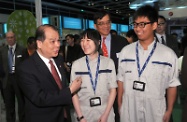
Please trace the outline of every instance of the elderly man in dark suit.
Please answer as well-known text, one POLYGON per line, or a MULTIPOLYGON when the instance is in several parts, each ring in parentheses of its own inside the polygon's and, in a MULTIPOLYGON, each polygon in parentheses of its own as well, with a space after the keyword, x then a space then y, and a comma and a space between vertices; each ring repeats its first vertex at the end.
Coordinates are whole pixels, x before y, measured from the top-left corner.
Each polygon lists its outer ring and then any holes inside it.
POLYGON ((82 82, 81 78, 77 78, 68 88, 65 82, 65 77, 63 61, 62 57, 58 54, 60 46, 59 36, 58 29, 51 25, 42 25, 37 28, 35 38, 36 36, 37 50, 32 56, 21 63, 18 70, 19 74, 19 84, 24 94, 25 102, 25 108, 26 122, 65 122, 64 119, 65 114, 64 107, 72 103, 72 97, 74 92, 80 88, 82 82))
MULTIPOLYGON (((165 17, 161 15, 159 15, 158 20, 158 25, 155 32, 155 37, 157 41, 169 47, 175 52, 178 57, 180 56, 178 45, 177 38, 174 38, 173 36, 166 33, 167 22, 165 17)), ((170 122, 173 122, 173 119, 171 114, 170 122)))
POLYGON ((3 65, 3 69, 5 73, 5 77, 2 80, 4 96, 6 112, 6 118, 7 122, 14 122, 16 121, 15 108, 15 96, 16 96, 18 103, 18 113, 20 122, 24 121, 24 113, 23 109, 24 103, 20 90, 17 83, 16 74, 17 74, 16 69, 19 64, 22 60, 22 52, 24 48, 18 44, 16 42, 16 36, 14 32, 10 31, 6 33, 6 36, 7 46, 2 47, 0 51, 0 59, 3 65))
MULTIPOLYGON (((118 61, 119 54, 122 48, 128 44, 129 44, 127 40, 123 37, 118 35, 114 35, 110 34, 111 26, 111 22, 112 24, 111 18, 109 13, 105 11, 100 11, 102 12, 95 13, 94 16, 94 26, 96 30, 100 33, 101 37, 101 45, 102 53, 103 55, 112 59, 114 59, 113 60, 115 64, 116 71, 117 73, 118 61), (104 48, 105 47, 107 48, 104 48)), ((119 115, 118 110, 117 101, 116 99, 114 103, 115 121, 118 122, 119 122, 119 115)))
MULTIPOLYGON (((187 72, 187 48, 185 48, 185 49, 182 62, 181 75, 181 79, 182 87, 184 92, 187 93, 187 74, 186 76, 187 72)), ((187 115, 186 117, 187 113, 187 96, 185 96, 185 100, 183 109, 182 118, 182 122, 187 122, 187 115)))
POLYGON ((160 15, 158 18, 158 25, 155 31, 155 36, 157 41, 169 47, 175 52, 178 57, 180 56, 179 53, 177 38, 175 38, 171 35, 167 34, 166 31, 167 24, 166 19, 165 17, 160 15))

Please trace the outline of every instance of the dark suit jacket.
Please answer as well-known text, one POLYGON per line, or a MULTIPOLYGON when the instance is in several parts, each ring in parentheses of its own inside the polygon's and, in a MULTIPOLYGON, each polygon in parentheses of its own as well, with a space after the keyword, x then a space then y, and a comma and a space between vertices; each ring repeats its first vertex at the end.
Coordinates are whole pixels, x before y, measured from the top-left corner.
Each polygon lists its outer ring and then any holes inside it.
MULTIPOLYGON (((166 45, 172 49, 176 54, 178 57, 180 56, 179 52, 177 39, 173 37, 170 35, 166 34, 166 45)), ((156 40, 159 41, 157 36, 156 35, 155 33, 156 40)))
POLYGON ((58 57, 54 59, 62 77, 62 83, 63 89, 61 90, 60 91, 53 77, 48 68, 41 58, 39 56, 37 52, 35 52, 32 56, 21 63, 19 67, 18 66, 19 80, 19 84, 24 94, 25 100, 25 104, 26 122, 64 122, 64 106, 68 104, 72 103, 70 88, 66 87, 64 72, 63 61, 62 57, 58 56, 58 57))
POLYGON ((23 59, 24 60, 28 58, 29 58, 29 54, 27 48, 26 48, 22 51, 22 55, 23 59))
MULTIPOLYGON (((5 76, 2 81, 3 85, 3 88, 6 88, 8 76, 9 71, 8 64, 8 46, 5 46, 1 48, 0 53, 0 57, 1 57, 0 59, 3 65, 3 69, 5 73, 5 76)), ((15 68, 17 69, 18 64, 22 61, 22 52, 24 48, 21 46, 17 44, 16 43, 16 48, 14 53, 15 55, 15 68)))
POLYGON ((181 75, 181 81, 183 89, 187 94, 187 74, 186 76, 187 72, 187 48, 185 48, 185 49, 182 62, 181 75))
POLYGON ((122 48, 129 44, 126 38, 123 37, 118 35, 114 36, 116 35, 111 35, 111 50, 110 55, 111 59, 113 59, 115 65, 116 71, 117 73, 118 63, 118 58, 120 57, 117 57, 117 54, 121 52, 122 48))
MULTIPOLYGON (((5 74, 4 69, 3 69, 3 63, 2 63, 2 60, 0 59, 0 78, 3 78, 5 74)), ((0 57, 1 58, 1 57, 0 57)), ((1 82, 1 81, 0 82, 1 82)))
MULTIPOLYGON (((184 93, 187 94, 187 74, 186 76, 187 72, 187 49, 186 47, 184 53, 183 58, 181 72, 181 78, 182 88, 184 93)), ((186 117, 187 113, 187 96, 185 96, 186 98, 185 97, 185 102, 183 106, 182 121, 182 122, 186 122, 187 120, 187 115, 186 117)))
POLYGON ((66 48, 68 48, 66 53, 68 54, 65 54, 65 47, 67 46, 63 45, 60 47, 60 51, 63 55, 65 63, 66 62, 67 62, 71 63, 77 59, 80 58, 82 51, 81 53, 82 50, 80 45, 76 44, 75 43, 73 47, 69 46, 66 48), (65 58, 66 56, 66 60, 65 58))

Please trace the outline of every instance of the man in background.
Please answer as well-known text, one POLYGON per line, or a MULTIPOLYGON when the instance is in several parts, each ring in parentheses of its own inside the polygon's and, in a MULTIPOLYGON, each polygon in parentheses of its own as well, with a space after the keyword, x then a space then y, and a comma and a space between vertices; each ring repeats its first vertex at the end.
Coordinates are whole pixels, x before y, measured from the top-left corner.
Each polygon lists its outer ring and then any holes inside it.
MULTIPOLYGON (((95 13, 94 16, 94 26, 96 30, 100 33, 101 37, 101 51, 103 55, 110 58, 114 60, 116 70, 117 72, 118 62, 119 52, 120 52, 122 48, 128 44, 129 44, 127 40, 123 37, 118 35, 113 35, 110 33, 111 27, 111 25, 112 21, 109 13, 105 11, 100 11, 102 12, 95 13)), ((119 116, 117 102, 117 97, 114 103, 115 122, 119 122, 119 116)))
POLYGON ((59 53, 63 53, 62 54, 64 58, 64 64, 66 72, 67 77, 67 81, 70 82, 70 74, 71 70, 72 62, 79 58, 80 58, 80 57, 82 50, 80 46, 81 45, 79 45, 75 43, 75 39, 73 34, 69 34, 65 36, 66 42, 66 44, 61 46, 60 49, 59 53))
MULTIPOLYGON (((169 47, 175 52, 178 57, 180 56, 180 52, 178 46, 177 38, 174 38, 173 36, 166 33, 167 22, 165 17, 161 15, 159 15, 158 20, 158 25, 156 29, 156 34, 155 32, 156 37, 155 35, 157 41, 169 47)), ((170 122, 173 122, 173 118, 171 114, 170 122)))
POLYGON ((166 33, 166 29, 167 25, 166 18, 163 16, 159 15, 158 20, 158 25, 155 32, 156 32, 155 35, 156 38, 158 42, 159 42, 169 47, 175 52, 178 57, 180 56, 179 53, 178 44, 177 39, 173 37, 173 36, 166 33))
POLYGON ((7 46, 3 46, 0 51, 0 58, 3 65, 3 69, 5 73, 5 77, 2 80, 5 104, 6 112, 6 118, 7 122, 15 122, 16 120, 15 103, 15 98, 17 98, 18 104, 18 109, 19 121, 22 122, 24 121, 24 102, 23 97, 18 86, 18 80, 16 77, 17 73, 16 68, 17 70, 17 67, 22 60, 22 51, 25 49, 22 47, 17 43, 16 42, 16 36, 14 32, 10 31, 6 33, 6 36, 7 46))

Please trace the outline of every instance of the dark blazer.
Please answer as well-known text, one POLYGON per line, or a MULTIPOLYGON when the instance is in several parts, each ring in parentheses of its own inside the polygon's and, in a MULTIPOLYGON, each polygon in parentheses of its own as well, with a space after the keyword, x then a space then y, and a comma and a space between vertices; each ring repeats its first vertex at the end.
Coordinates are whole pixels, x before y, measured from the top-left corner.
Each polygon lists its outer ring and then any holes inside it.
POLYGON ((71 46, 66 47, 68 48, 66 53, 68 54, 65 54, 65 47, 67 46, 63 45, 60 47, 60 51, 58 52, 61 52, 63 55, 65 63, 66 62, 72 63, 74 61, 79 58, 80 58, 82 51, 81 53, 82 50, 80 45, 76 44, 75 43, 73 47, 71 46), (66 60, 65 58, 66 56, 66 60))
POLYGON ((122 48, 129 44, 126 38, 123 37, 118 35, 111 35, 111 48, 110 52, 111 50, 110 55, 111 59, 113 59, 115 65, 116 71, 117 73, 118 63, 118 58, 120 57, 117 57, 117 53, 118 54, 121 52, 122 48))
MULTIPOLYGON (((4 68, 3 70, 3 65, 1 57, 0 58, 0 78, 3 78, 5 75, 4 68)), ((0 82, 1 82, 1 81, 0 80, 0 82)))
POLYGON ((27 48, 25 48, 22 52, 22 57, 24 61, 26 59, 29 58, 29 54, 27 48))
MULTIPOLYGON (((181 80, 183 91, 186 95, 187 93, 187 74, 186 76, 187 72, 187 48, 185 48, 185 49, 182 62, 181 75, 181 80)), ((184 97, 186 97, 185 100, 183 109, 182 118, 182 122, 187 122, 187 115, 186 117, 187 113, 187 96, 184 97)))
POLYGON ((18 66, 19 79, 19 83, 20 87, 24 94, 25 100, 25 106, 26 122, 64 122, 64 106, 72 103, 72 96, 69 88, 67 87, 66 87, 64 71, 63 61, 62 57, 58 56, 58 57, 54 59, 62 77, 62 86, 64 87, 60 91, 53 77, 48 68, 41 58, 39 56, 37 52, 35 52, 32 56, 21 63, 19 67, 18 66))
MULTIPOLYGON (((3 85, 3 88, 6 88, 8 76, 9 71, 8 64, 8 46, 5 46, 1 48, 0 53, 0 57, 1 57, 0 59, 3 65, 3 68, 5 75, 2 81, 3 85)), ((18 64, 23 60, 22 57, 22 52, 24 49, 23 47, 17 44, 16 43, 16 48, 14 53, 15 55, 15 68, 17 69, 18 64)))
MULTIPOLYGON (((178 45, 177 39, 173 37, 170 35, 166 34, 166 45, 172 49, 176 54, 179 58, 180 55, 178 45)), ((159 41, 157 36, 156 35, 155 33, 155 37, 157 41, 159 41)))

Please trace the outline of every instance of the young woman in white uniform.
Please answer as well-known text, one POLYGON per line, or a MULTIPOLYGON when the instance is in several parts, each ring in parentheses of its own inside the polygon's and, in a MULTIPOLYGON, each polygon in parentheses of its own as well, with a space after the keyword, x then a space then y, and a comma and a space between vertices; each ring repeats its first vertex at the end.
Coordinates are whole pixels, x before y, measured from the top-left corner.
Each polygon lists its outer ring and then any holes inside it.
POLYGON ((73 102, 76 113, 75 116, 77 121, 84 122, 114 122, 113 102, 114 102, 116 95, 116 89, 117 85, 116 80, 116 76, 115 67, 113 61, 109 58, 101 56, 98 52, 100 43, 100 34, 95 30, 90 29, 83 32, 81 42, 81 47, 84 52, 86 56, 83 57, 75 61, 72 66, 71 77, 71 81, 72 81, 78 77, 82 77, 82 83, 81 88, 73 97, 73 102))

